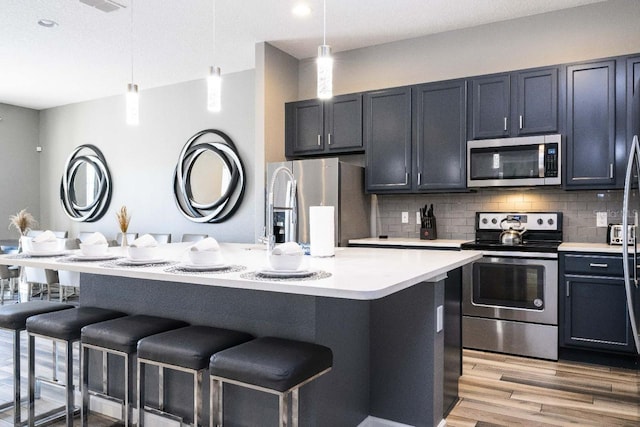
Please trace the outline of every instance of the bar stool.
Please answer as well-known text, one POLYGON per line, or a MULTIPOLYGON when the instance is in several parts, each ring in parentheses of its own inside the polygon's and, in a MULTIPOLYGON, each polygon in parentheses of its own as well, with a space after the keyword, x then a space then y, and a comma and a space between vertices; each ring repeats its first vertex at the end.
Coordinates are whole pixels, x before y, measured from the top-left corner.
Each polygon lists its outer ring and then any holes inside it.
POLYGON ((287 426, 298 427, 298 400, 299 388, 331 370, 333 361, 332 350, 322 345, 273 337, 262 337, 213 354, 210 360, 210 427, 218 427, 223 425, 223 384, 227 383, 278 395, 279 399, 279 427, 287 426), (289 406, 291 406, 291 420, 289 421, 289 406))
POLYGON ((132 315, 85 326, 81 331, 81 352, 82 406, 81 417, 83 426, 88 426, 89 404, 89 396, 92 395, 104 397, 110 400, 115 400, 122 405, 122 418, 125 426, 131 425, 131 408, 129 390, 131 382, 131 372, 135 372, 135 363, 131 367, 132 356, 136 355, 138 341, 145 337, 170 330, 185 327, 189 324, 182 321, 153 316, 141 315, 132 315), (124 399, 121 401, 108 395, 108 381, 107 362, 108 353, 123 357, 125 362, 124 383, 124 399), (88 385, 89 376, 88 357, 90 349, 100 351, 102 355, 102 392, 90 391, 88 385))
POLYGON ((32 301, 28 302, 0 307, 0 329, 8 330, 13 333, 13 379, 14 397, 13 402, 7 402, 0 405, 0 412, 12 407, 14 410, 14 427, 20 426, 21 422, 20 363, 21 354, 20 347, 20 332, 26 329, 26 324, 27 318, 35 315, 73 308, 69 305, 44 301, 32 301))
MULTIPOLYGON (((35 427, 35 337, 50 339, 55 343, 62 342, 66 348, 66 377, 64 385, 66 392, 65 414, 67 427, 73 427, 74 402, 73 385, 73 344, 80 340, 82 328, 87 325, 125 316, 125 313, 101 308, 80 306, 76 308, 59 312, 43 314, 27 318, 26 327, 29 337, 28 343, 29 359, 29 427, 35 427)), ((56 418, 62 414, 57 413, 56 418)))
POLYGON ((144 413, 148 412, 174 419, 179 419, 182 426, 182 418, 164 411, 163 380, 163 369, 167 368, 192 374, 194 379, 193 390, 193 426, 201 426, 202 390, 202 379, 203 373, 208 367, 211 354, 247 341, 254 338, 247 333, 212 327, 202 326, 191 326, 142 338, 139 342, 137 354, 138 360, 138 427, 144 427, 144 413), (159 370, 159 409, 145 407, 145 365, 157 366, 159 370))

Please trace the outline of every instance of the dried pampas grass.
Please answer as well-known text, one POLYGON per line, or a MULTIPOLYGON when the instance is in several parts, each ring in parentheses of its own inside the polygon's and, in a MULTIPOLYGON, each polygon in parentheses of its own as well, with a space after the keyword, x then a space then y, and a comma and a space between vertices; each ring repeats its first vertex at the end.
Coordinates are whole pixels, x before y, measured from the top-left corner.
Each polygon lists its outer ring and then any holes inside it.
POLYGON ((116 212, 116 216, 122 233, 126 233, 128 229, 131 218, 131 217, 128 213, 126 206, 122 206, 119 211, 116 212))
POLYGON ((22 209, 21 211, 16 214, 9 217, 10 221, 8 229, 11 229, 13 226, 23 237, 30 230, 37 225, 37 221, 35 219, 26 209, 22 209))

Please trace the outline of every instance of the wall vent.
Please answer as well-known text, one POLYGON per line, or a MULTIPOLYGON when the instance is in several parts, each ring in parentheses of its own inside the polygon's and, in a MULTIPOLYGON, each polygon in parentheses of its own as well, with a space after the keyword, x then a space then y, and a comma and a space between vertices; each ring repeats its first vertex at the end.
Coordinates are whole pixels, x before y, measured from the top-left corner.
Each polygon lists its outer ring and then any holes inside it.
POLYGON ((112 12, 127 7, 122 0, 118 1, 112 0, 80 0, 80 2, 100 10, 104 12, 112 12))

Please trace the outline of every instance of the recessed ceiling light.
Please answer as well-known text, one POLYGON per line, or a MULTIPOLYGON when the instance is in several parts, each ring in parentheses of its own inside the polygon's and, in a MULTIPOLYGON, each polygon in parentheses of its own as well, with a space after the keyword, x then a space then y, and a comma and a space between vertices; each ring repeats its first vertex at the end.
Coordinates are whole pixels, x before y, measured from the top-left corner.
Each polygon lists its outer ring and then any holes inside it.
POLYGON ((311 12, 311 9, 309 5, 305 3, 297 3, 292 10, 292 12, 295 16, 302 17, 308 16, 311 12))
POLYGON ((41 27, 52 28, 58 26, 58 23, 55 21, 48 19, 41 19, 37 22, 41 27))

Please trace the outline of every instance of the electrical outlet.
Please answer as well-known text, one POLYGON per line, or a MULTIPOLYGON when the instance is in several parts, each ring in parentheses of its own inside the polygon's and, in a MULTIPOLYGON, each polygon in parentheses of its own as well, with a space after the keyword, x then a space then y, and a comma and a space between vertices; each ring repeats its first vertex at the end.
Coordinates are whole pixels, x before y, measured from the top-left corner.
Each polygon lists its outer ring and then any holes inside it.
POLYGON ((607 218, 607 213, 606 211, 604 212, 596 212, 596 226, 599 227, 607 227, 608 223, 607 218))
POLYGON ((401 220, 403 224, 408 224, 409 222, 409 217, 408 212, 404 211, 402 214, 401 220))
POLYGON ((416 225, 421 225, 421 215, 419 211, 417 211, 416 214, 416 225))

